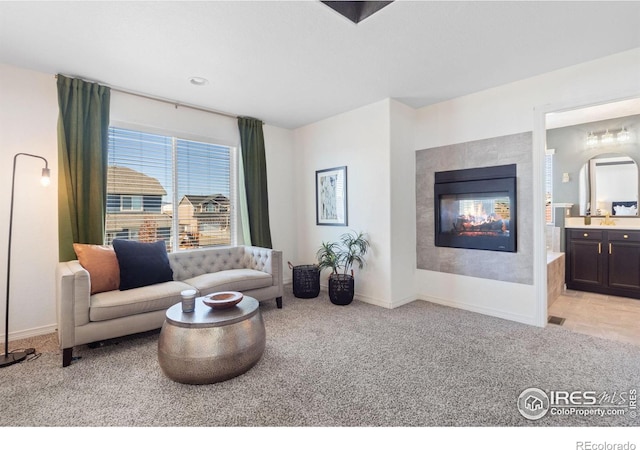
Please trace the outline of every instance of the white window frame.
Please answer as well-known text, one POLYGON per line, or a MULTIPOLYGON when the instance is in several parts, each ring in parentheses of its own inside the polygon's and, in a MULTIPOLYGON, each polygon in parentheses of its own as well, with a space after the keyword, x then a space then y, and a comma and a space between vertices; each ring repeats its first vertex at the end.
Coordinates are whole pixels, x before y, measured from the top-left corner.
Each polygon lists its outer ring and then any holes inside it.
POLYGON ((120 195, 120 211, 125 212, 142 212, 144 209, 144 205, 143 196, 139 195, 120 195), (129 198, 131 201, 131 208, 125 208, 124 201, 125 198, 129 198), (137 202, 139 204, 139 208, 134 207, 137 202), (137 200, 138 202, 133 201, 137 200))
MULTIPOLYGON (((154 134, 172 138, 172 180, 173 186, 177 186, 178 178, 176 169, 177 163, 177 159, 176 144, 178 140, 183 140, 200 142, 229 148, 229 197, 230 203, 229 207, 230 227, 230 246, 234 246, 238 245, 238 223, 240 219, 237 211, 239 211, 238 184, 239 179, 238 170, 238 147, 234 145, 209 137, 182 132, 169 129, 156 128, 139 124, 134 124, 126 122, 113 121, 109 123, 109 127, 119 128, 144 133, 154 134)), ((172 214, 171 241, 171 252, 185 251, 179 248, 180 236, 179 218, 177 214, 172 214)), ((177 189, 172 189, 172 200, 173 210, 178 211, 180 198, 177 189)))

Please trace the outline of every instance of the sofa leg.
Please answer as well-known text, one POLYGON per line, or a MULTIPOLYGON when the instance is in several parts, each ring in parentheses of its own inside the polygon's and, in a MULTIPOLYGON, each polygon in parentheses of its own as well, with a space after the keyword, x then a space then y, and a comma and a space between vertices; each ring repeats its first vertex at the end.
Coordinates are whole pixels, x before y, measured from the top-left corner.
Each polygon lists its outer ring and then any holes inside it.
POLYGON ((71 364, 72 358, 73 348, 64 348, 63 351, 63 361, 62 366, 65 367, 69 366, 71 364))
POLYGON ((278 309, 282 309, 282 297, 277 297, 276 300, 277 307, 278 309))

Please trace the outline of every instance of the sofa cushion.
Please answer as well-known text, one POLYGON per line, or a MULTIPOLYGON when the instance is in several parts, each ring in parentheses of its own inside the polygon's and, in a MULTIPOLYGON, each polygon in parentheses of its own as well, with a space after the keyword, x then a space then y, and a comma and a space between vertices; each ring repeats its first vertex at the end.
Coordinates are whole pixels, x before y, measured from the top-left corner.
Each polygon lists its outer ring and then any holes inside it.
POLYGON ((164 241, 159 241, 152 243, 146 243, 134 241, 115 239, 113 245, 118 261, 120 269, 120 290, 126 290, 150 285, 173 280, 173 272, 170 266, 166 249, 166 245, 164 241))
POLYGON ((90 321, 100 321, 160 310, 167 309, 173 305, 181 301, 181 291, 193 288, 185 283, 177 281, 171 281, 127 290, 123 292, 118 290, 100 293, 91 296, 91 304, 89 316, 90 321))
POLYGON ((183 281, 192 286, 198 290, 201 296, 220 291, 244 291, 271 286, 273 281, 270 274, 256 270, 248 269, 232 269, 219 272, 203 274, 183 281))
POLYGON ((240 247, 225 247, 213 248, 209 247, 185 251, 173 252, 169 255, 170 264, 174 274, 174 279, 183 281, 204 274, 218 272, 225 270, 248 268, 244 261, 244 250, 240 247))
POLYGON ((89 272, 90 278, 91 294, 119 289, 120 281, 120 270, 118 261, 113 247, 101 245, 73 243, 73 248, 78 258, 78 262, 89 272))

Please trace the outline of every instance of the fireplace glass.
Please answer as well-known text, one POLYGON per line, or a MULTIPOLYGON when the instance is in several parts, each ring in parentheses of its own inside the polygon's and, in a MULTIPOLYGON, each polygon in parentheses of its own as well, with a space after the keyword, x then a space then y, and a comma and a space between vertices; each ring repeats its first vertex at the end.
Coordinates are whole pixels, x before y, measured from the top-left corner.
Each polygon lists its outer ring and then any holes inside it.
MULTIPOLYGON (((450 180, 435 185, 436 239, 436 246, 516 252, 515 230, 515 188, 516 184, 515 176, 502 177, 498 174, 496 178, 450 180)), ((471 176, 465 169, 464 176, 471 176)))
POLYGON ((480 237, 509 236, 510 206, 510 201, 506 193, 497 193, 443 195, 440 200, 440 228, 442 233, 452 233, 462 236, 476 236, 480 237))

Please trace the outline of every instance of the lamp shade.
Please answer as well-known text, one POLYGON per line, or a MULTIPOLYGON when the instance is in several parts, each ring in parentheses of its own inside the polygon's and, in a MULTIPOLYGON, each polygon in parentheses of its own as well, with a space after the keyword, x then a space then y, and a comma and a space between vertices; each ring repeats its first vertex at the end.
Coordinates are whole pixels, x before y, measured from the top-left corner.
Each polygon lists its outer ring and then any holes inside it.
POLYGON ((46 187, 50 185, 50 169, 48 168, 43 168, 42 171, 41 184, 46 187))

